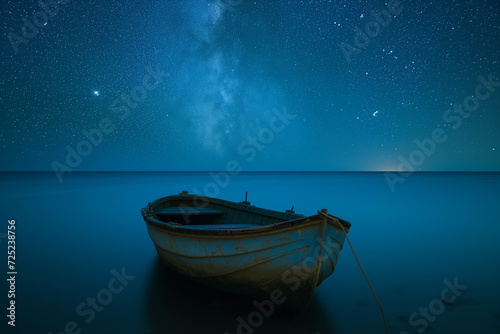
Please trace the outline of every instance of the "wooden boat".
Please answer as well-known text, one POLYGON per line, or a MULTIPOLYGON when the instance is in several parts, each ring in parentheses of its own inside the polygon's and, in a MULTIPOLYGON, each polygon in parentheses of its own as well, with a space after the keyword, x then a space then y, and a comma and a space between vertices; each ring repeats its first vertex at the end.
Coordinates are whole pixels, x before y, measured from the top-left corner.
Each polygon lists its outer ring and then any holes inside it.
POLYGON ((327 220, 326 210, 315 215, 307 217, 297 214, 290 210, 283 212, 272 211, 252 206, 246 201, 238 203, 196 195, 190 195, 185 191, 178 195, 164 197, 153 202, 141 210, 149 235, 153 242, 161 259, 170 267, 181 274, 202 284, 229 292, 248 295, 259 300, 267 299, 288 309, 303 310, 310 301, 317 286, 333 273, 347 232, 352 224, 331 215, 327 220))

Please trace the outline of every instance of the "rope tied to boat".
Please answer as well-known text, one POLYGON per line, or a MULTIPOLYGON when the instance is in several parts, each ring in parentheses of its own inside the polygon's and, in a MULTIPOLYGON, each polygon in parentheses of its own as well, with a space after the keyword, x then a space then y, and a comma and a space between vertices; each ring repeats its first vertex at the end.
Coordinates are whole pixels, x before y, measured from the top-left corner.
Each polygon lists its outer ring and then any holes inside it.
POLYGON ((324 217, 333 222, 341 228, 348 242, 352 252, 360 269, 368 284, 372 293, 373 294, 378 305, 380 309, 382 316, 386 333, 388 334, 388 329, 385 314, 382 306, 369 280, 363 269, 357 256, 355 252, 347 234, 347 232, 342 224, 339 220, 339 219, 333 216, 318 210, 318 214, 322 215, 324 217))

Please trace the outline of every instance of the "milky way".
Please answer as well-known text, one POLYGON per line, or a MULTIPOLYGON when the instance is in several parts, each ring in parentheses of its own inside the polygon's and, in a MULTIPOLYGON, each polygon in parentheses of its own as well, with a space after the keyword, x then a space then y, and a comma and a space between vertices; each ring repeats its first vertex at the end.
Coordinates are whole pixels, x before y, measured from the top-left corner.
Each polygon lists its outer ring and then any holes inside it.
POLYGON ((121 1, 80 3, 70 2, 53 7, 42 7, 36 2, 5 1, 1 14, 4 41, 1 45, 0 103, 3 113, 0 131, 1 170, 52 170, 54 161, 74 170, 222 170, 231 159, 241 162, 245 170, 391 170, 424 152, 424 160, 413 163, 416 170, 500 170, 500 88, 495 85, 500 79, 500 4, 496 1, 415 1, 374 3, 370 1, 287 1, 207 0, 146 2, 121 1), (431 140, 435 130, 447 137, 426 154, 417 144, 431 140), (274 124, 277 112, 293 115, 283 128, 274 124), (479 91, 485 99, 475 97, 481 78, 491 81, 479 91), (81 157, 79 161, 66 161, 71 150, 81 157), (256 150, 255 158, 249 159, 244 148, 256 150), (120 108, 130 110, 126 118, 120 116, 120 108), (95 133, 93 141, 84 134, 95 133))

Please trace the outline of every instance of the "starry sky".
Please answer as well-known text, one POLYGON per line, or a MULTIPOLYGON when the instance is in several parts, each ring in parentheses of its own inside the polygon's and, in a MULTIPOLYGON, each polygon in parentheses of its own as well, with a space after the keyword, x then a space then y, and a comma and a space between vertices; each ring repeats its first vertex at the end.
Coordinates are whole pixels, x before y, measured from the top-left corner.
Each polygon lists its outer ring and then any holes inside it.
POLYGON ((0 125, 0 170, 50 171, 55 170, 94 171, 188 171, 225 170, 231 161, 247 171, 372 171, 397 170, 403 160, 422 171, 500 171, 500 4, 499 0, 385 1, 316 0, 300 1, 201 0, 81 1, 41 2, 4 0, 1 9, 0 105, 2 114, 0 125))

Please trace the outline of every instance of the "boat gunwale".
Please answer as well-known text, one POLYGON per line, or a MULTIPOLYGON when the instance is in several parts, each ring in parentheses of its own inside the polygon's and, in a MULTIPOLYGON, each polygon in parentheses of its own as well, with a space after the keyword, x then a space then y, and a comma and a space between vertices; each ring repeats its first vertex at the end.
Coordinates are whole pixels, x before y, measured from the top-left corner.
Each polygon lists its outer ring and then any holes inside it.
MULTIPOLYGON (((152 207, 169 200, 186 199, 190 197, 195 198, 203 198, 205 201, 225 205, 234 209, 260 214, 254 211, 260 211, 269 215, 275 217, 275 214, 285 214, 297 216, 297 219, 285 220, 281 222, 255 227, 232 229, 197 229, 189 228, 189 225, 178 226, 170 223, 161 221, 148 214, 149 205, 142 209, 141 213, 146 223, 151 225, 160 229, 178 233, 183 235, 212 236, 218 235, 223 236, 231 235, 232 236, 256 234, 275 231, 303 225, 310 221, 322 220, 324 218, 318 214, 306 217, 296 214, 292 214, 271 210, 234 202, 198 195, 175 195, 168 196, 158 199, 151 203, 152 207)), ((351 223, 336 217, 348 232, 351 226, 351 223)), ((336 228, 340 230, 340 227, 333 225, 336 228)))

